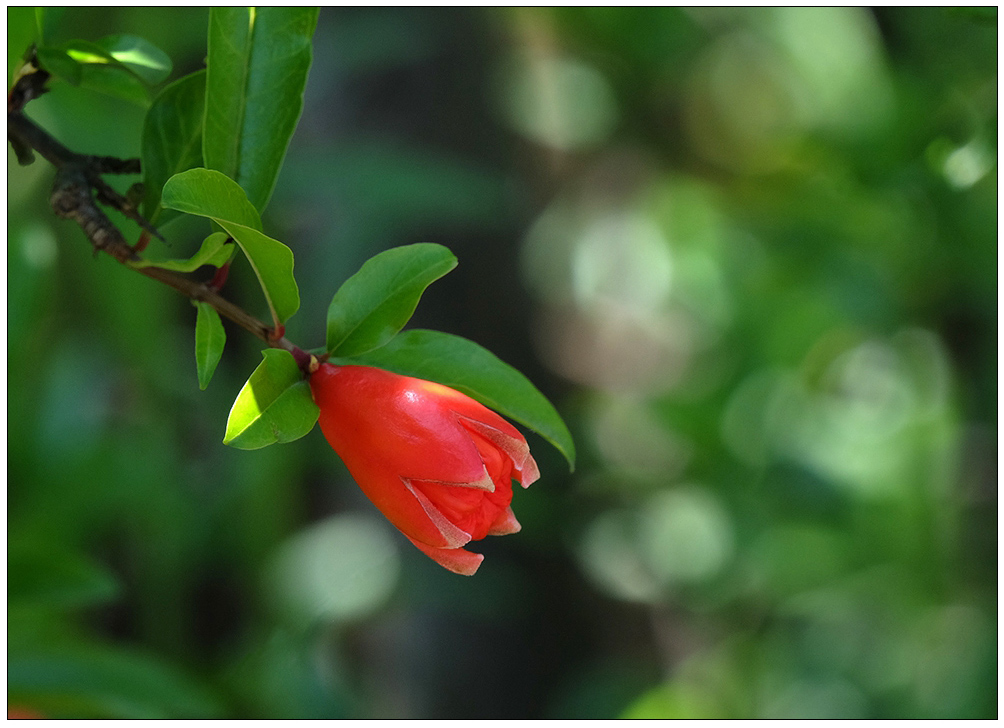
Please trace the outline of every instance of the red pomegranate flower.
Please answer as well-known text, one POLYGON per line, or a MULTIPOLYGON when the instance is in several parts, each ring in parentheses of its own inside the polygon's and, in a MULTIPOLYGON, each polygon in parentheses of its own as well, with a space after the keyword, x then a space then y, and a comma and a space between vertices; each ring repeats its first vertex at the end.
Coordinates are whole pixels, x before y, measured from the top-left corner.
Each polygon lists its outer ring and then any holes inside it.
POLYGON ((313 397, 320 410, 320 428, 367 497, 414 545, 447 569, 463 575, 474 575, 484 557, 462 547, 490 535, 506 535, 521 529, 510 507, 513 478, 526 488, 540 476, 523 435, 500 416, 464 394, 443 385, 366 366, 339 366, 324 364, 309 377, 313 397))

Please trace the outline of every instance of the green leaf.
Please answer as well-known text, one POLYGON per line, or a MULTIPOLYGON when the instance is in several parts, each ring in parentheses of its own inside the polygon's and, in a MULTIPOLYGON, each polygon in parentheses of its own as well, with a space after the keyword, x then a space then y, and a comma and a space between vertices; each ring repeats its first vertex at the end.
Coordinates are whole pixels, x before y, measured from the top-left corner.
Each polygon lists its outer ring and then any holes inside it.
POLYGON ((130 266, 135 268, 156 267, 179 272, 191 272, 205 265, 221 267, 231 259, 235 248, 234 244, 229 242, 230 237, 227 233, 217 232, 210 235, 204 240, 202 246, 190 259, 167 259, 163 260, 151 259, 146 259, 136 262, 129 262, 130 266))
POLYGON ((62 18, 66 11, 66 7, 35 7, 34 11, 37 33, 37 37, 39 45, 44 43, 55 34, 62 18))
POLYGON ((111 54, 97 44, 81 40, 74 40, 64 44, 63 49, 67 54, 77 62, 81 64, 109 64, 118 65, 118 63, 111 54))
POLYGON ((298 310, 300 303, 298 288, 293 275, 294 258, 291 250, 280 242, 254 229, 235 223, 216 219, 217 223, 224 228, 245 252, 260 282, 267 299, 273 318, 277 323, 284 323, 298 310))
POLYGON ((318 8, 276 7, 249 8, 241 7, 215 7, 210 10, 207 67, 207 100, 203 149, 206 167, 223 171, 242 186, 257 209, 263 210, 271 195, 285 154, 303 107, 303 95, 312 55, 311 41, 318 15, 318 8))
POLYGON ((138 77, 119 65, 89 63, 81 65, 81 87, 128 101, 142 107, 148 107, 150 103, 150 94, 148 89, 138 77))
POLYGON ((260 282, 274 320, 278 324, 287 321, 299 308, 299 292, 293 273, 293 253, 286 245, 263 234, 258 213, 237 184, 218 171, 198 168, 186 171, 169 179, 163 190, 162 203, 165 207, 192 214, 211 218, 233 238, 246 254, 260 282))
POLYGON ((165 80, 171 74, 172 66, 170 58, 161 50, 145 39, 136 36, 123 34, 107 36, 98 41, 97 45, 104 49, 111 56, 148 84, 155 85, 165 80))
POLYGON ((154 100, 145 117, 142 136, 141 159, 144 182, 143 214, 152 223, 163 223, 179 213, 172 211, 166 215, 160 201, 165 182, 173 175, 202 165, 202 130, 205 101, 205 71, 201 70, 181 78, 164 88, 154 100))
POLYGON ((80 84, 82 75, 81 64, 69 56, 63 49, 43 46, 37 49, 37 56, 40 66, 49 73, 75 86, 80 84))
POLYGON ((121 98, 144 106, 149 105, 149 94, 146 87, 141 80, 119 63, 104 50, 95 44, 82 41, 74 41, 61 48, 44 47, 38 48, 37 55, 41 67, 52 74, 74 85, 121 98))
POLYGON ((36 610, 46 607, 74 608, 94 605, 109 601, 119 593, 119 586, 114 576, 105 568, 76 553, 57 548, 47 543, 27 543, 20 541, 10 543, 7 562, 8 606, 13 609, 29 607, 36 610))
POLYGON ((195 334, 195 353, 200 389, 205 390, 215 370, 222 355, 226 340, 225 331, 217 311, 207 303, 200 301, 196 304, 198 310, 195 334))
POLYGON ((72 84, 127 100, 145 107, 150 106, 150 94, 146 84, 158 82, 170 74, 170 61, 161 51, 142 39, 131 36, 109 36, 97 44, 82 40, 70 41, 60 48, 42 47, 38 49, 39 63, 48 71, 72 84))
POLYGON ((199 685, 173 667, 147 654, 103 645, 75 641, 69 642, 64 638, 53 644, 15 644, 8 648, 7 678, 9 704, 30 706, 51 718, 201 718, 220 717, 222 710, 218 700, 199 685))
POLYGON ((35 7, 34 10, 35 17, 37 38, 39 43, 43 43, 47 35, 45 32, 46 8, 42 7, 35 7))
POLYGON ((362 355, 346 359, 346 363, 360 363, 444 384, 465 393, 487 406, 535 431, 557 448, 569 463, 570 468, 574 468, 575 448, 571 435, 557 411, 526 377, 482 347, 464 338, 436 331, 416 329, 401 333, 384 346, 362 355))
POLYGON ((97 44, 79 40, 75 40, 64 45, 63 49, 69 57, 80 65, 80 85, 85 88, 121 98, 142 106, 149 106, 150 102, 149 90, 142 80, 129 69, 118 61, 107 51, 97 44))
POLYGON ((319 415, 319 409, 313 401, 309 387, 291 354, 286 350, 268 349, 263 352, 264 360, 255 370, 240 392, 232 408, 228 419, 224 444, 243 449, 257 449, 279 442, 289 442, 304 436, 311 430, 319 415))
POLYGON ((243 189, 229 177, 217 171, 203 168, 193 168, 177 174, 168 179, 164 186, 161 204, 166 207, 190 214, 237 223, 261 231, 261 223, 258 211, 249 201, 243 189))
POLYGON ((457 259, 446 247, 430 243, 421 243, 391 249, 377 255, 369 260, 338 289, 330 304, 327 317, 327 351, 333 355, 352 356, 380 347, 392 339, 410 319, 424 291, 430 284, 457 266, 457 259))

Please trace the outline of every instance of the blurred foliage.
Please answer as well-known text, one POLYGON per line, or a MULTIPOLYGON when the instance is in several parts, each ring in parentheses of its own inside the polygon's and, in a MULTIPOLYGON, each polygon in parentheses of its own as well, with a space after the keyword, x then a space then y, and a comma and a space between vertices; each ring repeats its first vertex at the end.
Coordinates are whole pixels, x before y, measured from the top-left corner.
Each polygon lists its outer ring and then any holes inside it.
MULTIPOLYGON (((527 374, 561 409, 577 438, 580 462, 573 477, 542 439, 531 439, 543 478, 513 502, 524 531, 484 543, 485 565, 473 580, 449 574, 402 541, 363 498, 317 431, 292 444, 244 453, 220 444, 230 404, 260 357, 258 343, 235 330, 213 382, 200 392, 191 350, 195 311, 188 302, 92 252, 80 232, 45 209, 51 166, 18 167, 8 151, 8 683, 10 704, 52 716, 529 718, 534 717, 986 718, 996 716, 997 9, 559 9, 508 10, 324 9, 320 14, 303 115, 264 221, 264 229, 292 246, 303 306, 286 331, 303 347, 321 346, 330 295, 368 256, 395 245, 429 240, 451 247, 461 265, 427 292, 414 323, 468 336, 527 374)), ((40 27, 50 45, 130 33, 168 51, 176 79, 199 68, 205 56, 205 8, 69 8, 55 13, 8 7, 8 76, 40 27)), ((75 151, 138 156, 142 109, 59 81, 27 112, 75 151)), ((202 220, 179 219, 167 226, 160 257, 187 257, 209 229, 202 220)), ((225 291, 259 316, 267 312, 250 268, 235 268, 225 291)))

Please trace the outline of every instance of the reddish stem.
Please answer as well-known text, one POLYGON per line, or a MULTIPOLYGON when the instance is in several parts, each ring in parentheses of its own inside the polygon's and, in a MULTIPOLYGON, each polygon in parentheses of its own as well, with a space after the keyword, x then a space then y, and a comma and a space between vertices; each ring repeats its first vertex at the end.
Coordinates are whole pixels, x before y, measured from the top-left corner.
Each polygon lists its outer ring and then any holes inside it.
POLYGON ((229 261, 217 269, 212 279, 207 285, 212 290, 217 291, 221 290, 227 280, 230 267, 230 263, 229 261))

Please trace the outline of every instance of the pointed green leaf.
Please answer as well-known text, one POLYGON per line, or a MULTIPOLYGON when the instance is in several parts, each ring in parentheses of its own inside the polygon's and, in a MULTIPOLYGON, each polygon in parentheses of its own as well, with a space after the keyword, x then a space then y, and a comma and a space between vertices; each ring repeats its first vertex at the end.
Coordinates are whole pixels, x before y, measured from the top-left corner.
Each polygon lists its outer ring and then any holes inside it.
POLYGON ((300 304, 298 288, 293 275, 294 258, 291 250, 280 242, 256 230, 239 224, 221 220, 215 220, 245 252, 260 282, 267 299, 273 319, 279 323, 285 323, 298 309, 300 304))
POLYGON ((264 360, 255 370, 240 392, 229 415, 223 443, 241 449, 257 449, 279 442, 288 442, 304 436, 311 430, 319 415, 319 409, 313 401, 309 387, 291 354, 285 350, 268 349, 263 352, 264 360))
POLYGON ((412 316, 422 294, 430 284, 457 266, 457 258, 445 247, 428 242, 389 249, 369 260, 338 289, 330 304, 327 317, 327 349, 330 354, 341 356, 352 356, 380 347, 392 339, 403 327, 412 316))
POLYGON ((202 165, 202 130, 205 100, 205 70, 190 74, 165 87, 154 100, 145 117, 142 135, 141 159, 144 182, 143 214, 153 224, 162 224, 179 213, 175 211, 165 212, 161 204, 162 189, 169 178, 173 175, 202 165))
POLYGON ((202 168, 194 168, 174 175, 165 182, 162 197, 162 204, 166 207, 190 214, 238 223, 261 231, 261 223, 258 211, 249 201, 243 189, 230 178, 218 171, 202 168))
POLYGON ((303 94, 312 55, 311 41, 318 15, 318 8, 278 7, 215 7, 210 10, 207 65, 207 100, 203 148, 206 167, 221 171, 236 181, 247 191, 248 197, 258 210, 263 210, 272 192, 291 137, 303 108, 303 94))
POLYGON ((574 469, 575 447, 571 435, 557 411, 526 377, 482 347, 464 338, 436 331, 416 329, 401 333, 384 346, 344 361, 375 366, 402 374, 441 383, 469 395, 483 404, 535 431, 556 447, 574 469))
POLYGON ((172 66, 170 58, 161 50, 145 39, 136 36, 123 34, 107 36, 98 41, 97 45, 104 49, 116 60, 148 84, 155 85, 165 80, 171 74, 172 66))
POLYGON ((178 272, 191 272, 205 265, 221 267, 230 260, 235 249, 234 244, 228 242, 230 238, 228 234, 220 232, 209 235, 204 241, 199 250, 189 259, 146 259, 136 262, 130 262, 129 265, 134 268, 157 267, 178 272))
POLYGON ((222 355, 226 340, 225 331, 218 313, 212 306, 200 300, 197 304, 198 311, 195 334, 195 353, 200 389, 205 390, 215 370, 222 355))
POLYGON ((233 238, 246 254, 260 282, 274 320, 278 323, 284 323, 299 309, 299 294, 293 273, 293 252, 282 243, 261 233, 260 217, 237 184, 218 171, 198 168, 181 173, 169 179, 163 190, 162 204, 166 207, 197 215, 211 218, 233 238))

